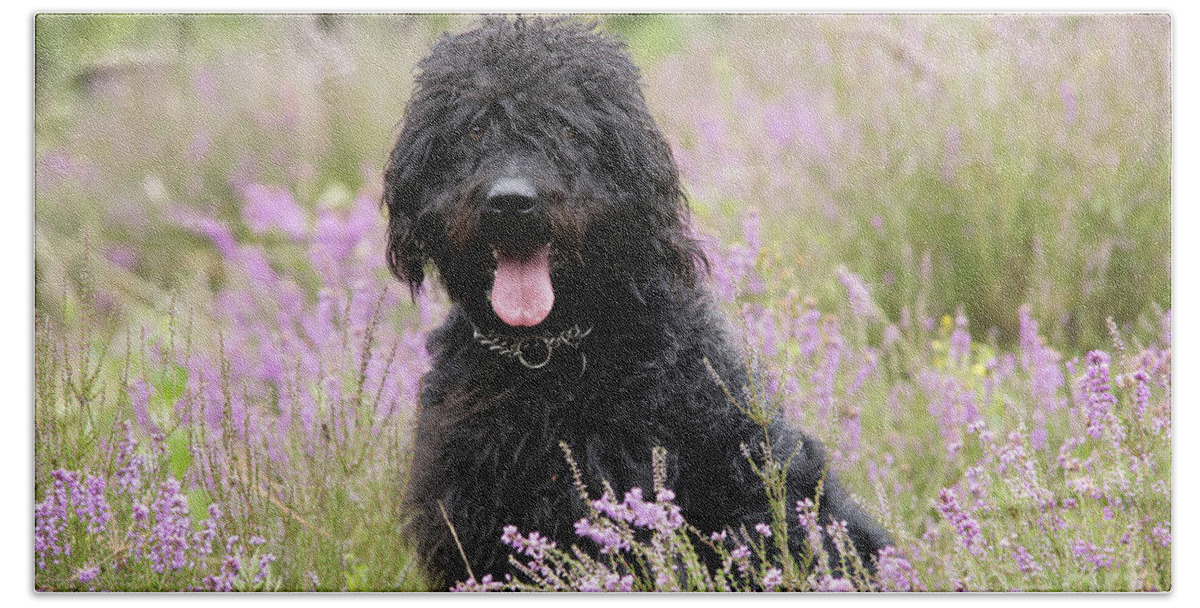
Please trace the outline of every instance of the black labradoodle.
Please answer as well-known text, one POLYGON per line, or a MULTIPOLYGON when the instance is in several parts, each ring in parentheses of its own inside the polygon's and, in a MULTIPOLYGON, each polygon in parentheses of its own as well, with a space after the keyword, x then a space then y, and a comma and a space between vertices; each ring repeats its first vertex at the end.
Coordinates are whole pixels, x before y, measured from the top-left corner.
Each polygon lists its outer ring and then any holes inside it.
MULTIPOLYGON (((421 562, 445 584, 466 579, 468 571, 446 520, 451 522, 475 576, 506 572, 508 550, 500 541, 503 526, 513 523, 524 533, 536 530, 565 547, 579 541, 573 525, 587 512, 558 443, 569 444, 592 490, 607 480, 619 493, 636 486, 652 491, 652 447, 668 449, 668 481, 688 522, 706 532, 769 521, 763 488, 739 447, 745 443, 757 451, 763 431, 731 404, 706 367, 706 359, 737 395, 749 374, 733 335, 702 282, 706 260, 686 229, 687 212, 672 152, 646 108, 639 86, 639 72, 618 41, 588 26, 565 20, 487 18, 474 30, 441 38, 422 62, 400 134, 386 168, 384 200, 390 217, 388 253, 391 270, 415 290, 421 286, 427 261, 433 261, 454 305, 448 317, 427 343, 435 363, 423 382, 414 460, 405 500, 421 562)), ((780 420, 770 429, 779 455, 804 442, 789 468, 789 504, 814 494, 827 466, 822 447, 780 420)), ((888 542, 886 533, 865 515, 831 473, 824 480, 821 517, 847 521, 856 548, 867 562, 888 542)), ((790 534, 798 551, 805 537, 798 528, 790 534)))

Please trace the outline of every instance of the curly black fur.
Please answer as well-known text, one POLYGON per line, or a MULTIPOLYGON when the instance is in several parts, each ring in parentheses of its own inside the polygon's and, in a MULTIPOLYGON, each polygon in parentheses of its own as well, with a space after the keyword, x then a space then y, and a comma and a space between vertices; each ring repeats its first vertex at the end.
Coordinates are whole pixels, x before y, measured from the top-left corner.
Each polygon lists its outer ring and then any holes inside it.
MULTIPOLYGON (((422 62, 401 132, 386 168, 384 200, 390 216, 388 257, 395 275, 420 290, 427 261, 433 261, 454 305, 446 321, 428 340, 435 364, 423 382, 414 460, 405 500, 421 561, 446 583, 467 578, 467 570, 440 507, 445 510, 476 576, 506 571, 508 550, 499 542, 502 526, 515 523, 522 532, 537 530, 565 547, 578 541, 573 524, 586 514, 558 442, 571 446, 592 489, 606 479, 615 489, 652 488, 651 448, 668 449, 668 481, 687 520, 701 530, 712 531, 769 521, 762 483, 751 470, 739 446, 758 446, 763 431, 732 405, 705 367, 705 359, 738 395, 749 374, 728 327, 701 281, 706 261, 686 229, 687 211, 670 149, 647 110, 639 86, 639 73, 618 41, 588 26, 565 20, 488 18, 475 30, 441 38, 422 62), (549 266, 555 300, 547 317, 534 327, 509 327, 489 303, 497 247, 526 252, 542 240, 550 243, 549 266), (509 337, 557 332, 575 325, 593 328, 577 349, 560 346, 544 369, 528 369, 473 340, 476 329, 509 337), (522 215, 514 220, 486 210, 497 182, 507 178, 523 179, 522 215)), ((770 430, 778 455, 803 443, 788 469, 789 501, 813 496, 826 468, 823 447, 780 420, 770 430)), ((821 499, 822 517, 847 521, 855 546, 867 560, 888 542, 886 533, 858 508, 830 472, 821 499)), ((799 551, 804 535, 797 530, 790 535, 799 551)))

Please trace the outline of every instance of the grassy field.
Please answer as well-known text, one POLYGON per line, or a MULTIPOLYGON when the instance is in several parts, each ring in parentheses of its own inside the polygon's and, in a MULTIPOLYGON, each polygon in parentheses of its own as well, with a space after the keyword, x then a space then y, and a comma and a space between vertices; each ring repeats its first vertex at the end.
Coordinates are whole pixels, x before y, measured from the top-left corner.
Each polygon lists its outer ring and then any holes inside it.
MULTIPOLYGON (((595 562, 561 548, 533 551, 526 529, 505 537, 527 570, 513 581, 472 581, 459 588, 670 589, 681 580, 661 574, 706 540, 729 558, 722 573, 688 572, 681 589, 869 590, 1167 590, 1171 588, 1171 22, 1165 15, 608 16, 601 26, 624 37, 642 70, 647 101, 672 145, 712 266, 711 285, 767 373, 755 403, 798 421, 827 443, 842 478, 897 538, 875 575, 840 576, 817 556, 775 564, 763 533, 719 539, 683 526, 655 529, 651 544, 601 511, 590 525, 630 536, 631 548, 595 562)), ((406 546, 401 510, 417 383, 430 362, 422 344, 447 307, 436 289, 414 301, 385 268, 380 173, 410 90, 413 66, 440 32, 467 27, 467 16, 39 16, 35 24, 35 587, 42 590, 417 590, 427 585, 406 546)))

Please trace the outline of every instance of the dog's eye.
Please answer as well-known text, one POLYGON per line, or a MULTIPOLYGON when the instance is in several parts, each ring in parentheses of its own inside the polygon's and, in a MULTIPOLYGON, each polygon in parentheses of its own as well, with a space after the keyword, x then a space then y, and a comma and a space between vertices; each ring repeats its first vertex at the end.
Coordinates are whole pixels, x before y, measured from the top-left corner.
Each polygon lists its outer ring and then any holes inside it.
POLYGON ((572 128, 568 126, 563 128, 562 133, 562 138, 570 140, 576 138, 576 131, 572 128))
POLYGON ((481 140, 484 134, 484 128, 480 125, 476 124, 471 126, 468 132, 468 135, 472 140, 477 141, 481 140))

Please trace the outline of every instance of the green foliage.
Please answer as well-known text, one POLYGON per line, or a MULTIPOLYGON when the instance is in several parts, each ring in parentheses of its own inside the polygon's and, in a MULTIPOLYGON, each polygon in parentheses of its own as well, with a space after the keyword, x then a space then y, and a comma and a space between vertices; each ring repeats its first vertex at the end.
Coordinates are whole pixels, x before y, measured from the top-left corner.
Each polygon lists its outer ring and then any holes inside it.
POLYGON ((178 365, 171 365, 165 369, 157 370, 150 375, 150 383, 153 388, 152 397, 152 403, 164 412, 174 408, 179 401, 185 394, 188 382, 186 369, 178 365))
POLYGON ((191 446, 189 434, 182 432, 176 432, 168 437, 167 442, 168 466, 171 473, 177 478, 182 478, 192 463, 192 459, 190 451, 191 446))
POLYGON ((603 20, 604 26, 618 34, 625 40, 636 64, 646 67, 655 66, 665 57, 678 52, 684 48, 687 25, 695 20, 683 20, 668 15, 654 14, 610 15, 603 20))

